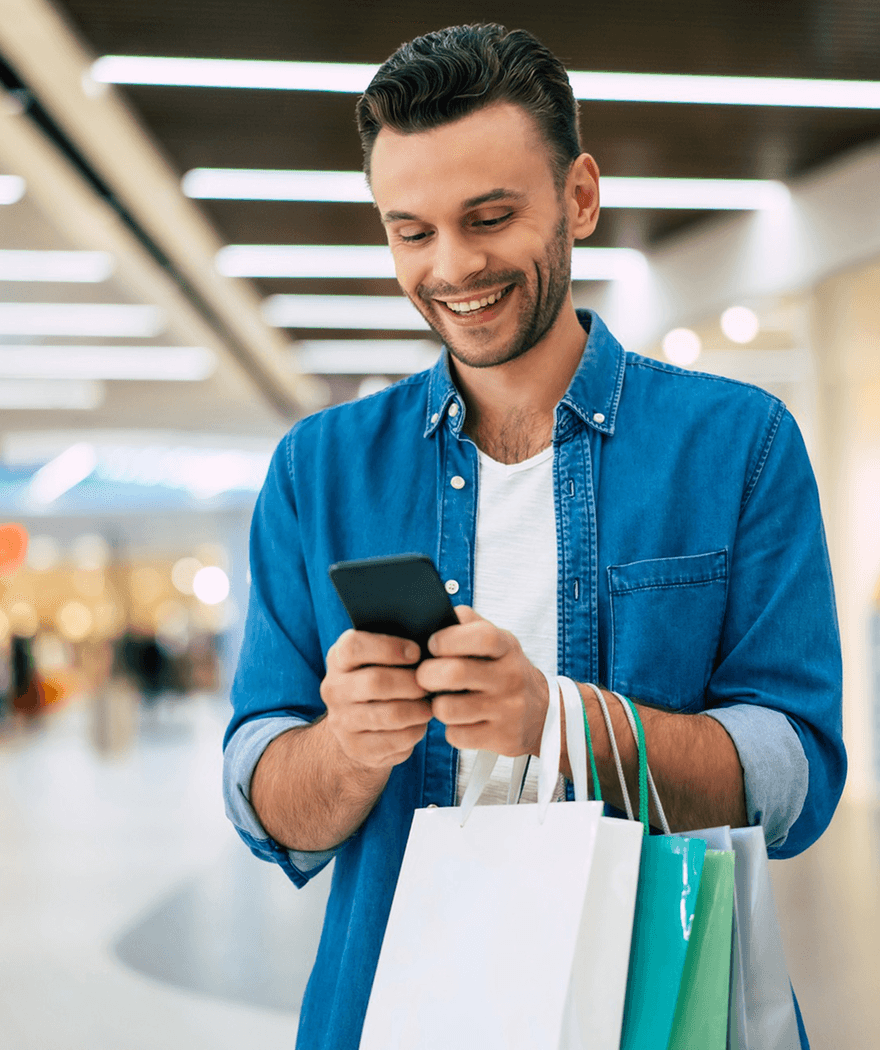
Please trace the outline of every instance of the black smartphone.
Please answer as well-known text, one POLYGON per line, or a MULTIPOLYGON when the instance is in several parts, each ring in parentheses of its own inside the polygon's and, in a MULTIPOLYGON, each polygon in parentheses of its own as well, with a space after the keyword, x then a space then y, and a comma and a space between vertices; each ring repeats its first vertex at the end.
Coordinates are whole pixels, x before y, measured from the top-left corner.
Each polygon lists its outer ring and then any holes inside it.
POLYGON ((405 554, 392 556, 340 562, 329 566, 329 576, 356 629, 406 638, 417 642, 421 649, 421 659, 428 658, 427 641, 436 630, 459 623, 452 604, 432 560, 424 554, 405 554))

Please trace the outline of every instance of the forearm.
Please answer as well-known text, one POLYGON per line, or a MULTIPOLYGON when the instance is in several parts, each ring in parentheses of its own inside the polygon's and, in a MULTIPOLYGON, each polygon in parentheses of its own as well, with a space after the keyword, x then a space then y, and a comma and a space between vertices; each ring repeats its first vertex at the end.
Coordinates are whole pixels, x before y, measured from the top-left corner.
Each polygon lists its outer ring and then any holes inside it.
MULTIPOLYGON (((737 827, 748 825, 743 772, 736 748, 722 725, 712 718, 699 714, 681 714, 636 705, 644 728, 648 762, 671 829, 680 831, 728 824, 737 827)), ((614 806, 624 809, 623 797, 606 727, 598 701, 590 686, 580 685, 580 690, 585 703, 603 796, 614 806)), ((638 797, 638 756, 631 729, 619 702, 611 693, 604 691, 633 807, 638 797)), ((660 824, 652 803, 650 820, 655 827, 660 824)))
POLYGON ((275 840, 290 850, 317 851, 334 848, 351 836, 366 819, 387 782, 391 767, 379 769, 359 765, 345 755, 327 725, 326 717, 309 725, 295 728, 274 739, 260 757, 251 782, 251 803, 264 827, 275 840))

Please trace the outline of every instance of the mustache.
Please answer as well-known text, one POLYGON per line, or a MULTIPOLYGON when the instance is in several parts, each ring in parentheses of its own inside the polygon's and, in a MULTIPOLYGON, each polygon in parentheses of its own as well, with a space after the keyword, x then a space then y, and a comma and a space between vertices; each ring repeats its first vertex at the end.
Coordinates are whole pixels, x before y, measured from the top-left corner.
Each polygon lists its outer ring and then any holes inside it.
POLYGON ((436 299, 457 299, 489 290, 496 290, 514 284, 524 283, 524 274, 520 271, 500 271, 496 273, 484 275, 478 280, 464 287, 457 287, 443 283, 429 286, 421 285, 417 291, 418 298, 426 302, 436 299))

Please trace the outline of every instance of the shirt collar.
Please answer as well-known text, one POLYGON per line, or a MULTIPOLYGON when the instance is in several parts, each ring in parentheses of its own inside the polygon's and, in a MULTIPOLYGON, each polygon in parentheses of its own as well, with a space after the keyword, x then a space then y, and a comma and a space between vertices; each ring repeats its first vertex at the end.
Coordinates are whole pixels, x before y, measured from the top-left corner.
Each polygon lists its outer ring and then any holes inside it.
MULTIPOLYGON (((596 312, 587 310, 577 310, 578 319, 588 334, 587 342, 579 365, 566 392, 556 409, 557 430, 562 424, 561 408, 566 407, 586 424, 606 435, 613 435, 625 369, 625 353, 596 312)), ((453 382, 449 368, 448 350, 444 347, 437 362, 430 371, 424 437, 432 436, 447 414, 453 417, 452 428, 457 434, 464 420, 464 402, 453 382)))

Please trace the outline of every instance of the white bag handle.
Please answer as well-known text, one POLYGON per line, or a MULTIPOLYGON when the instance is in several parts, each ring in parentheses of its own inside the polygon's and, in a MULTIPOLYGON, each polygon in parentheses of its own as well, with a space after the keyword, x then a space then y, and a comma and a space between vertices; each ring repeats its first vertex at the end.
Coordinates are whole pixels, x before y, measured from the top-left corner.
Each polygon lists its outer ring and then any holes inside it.
POLYGON ((576 685, 569 677, 558 677, 557 682, 562 694, 566 723, 566 743, 574 790, 575 801, 587 801, 589 797, 588 792, 588 776, 586 738, 583 722, 583 710, 581 694, 576 685))
MULTIPOLYGON (((539 819, 542 824, 548 808, 553 799, 558 780, 561 743, 561 703, 566 705, 566 743, 572 771, 576 800, 585 800, 587 796, 587 777, 586 744, 581 724, 582 710, 580 692, 570 679, 553 677, 543 672, 548 686, 548 707, 543 729, 540 750, 542 758, 538 778, 539 819)), ((469 783, 462 798, 460 823, 463 827, 490 779, 498 758, 496 753, 484 750, 477 753, 469 783)), ((520 783, 528 756, 519 756, 514 760, 508 802, 518 797, 520 783)))

